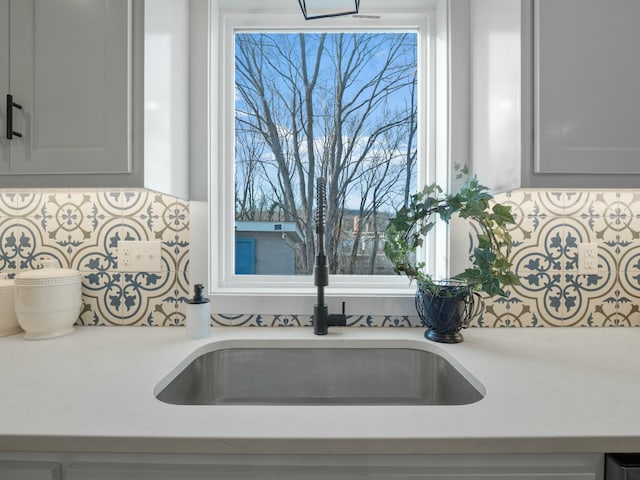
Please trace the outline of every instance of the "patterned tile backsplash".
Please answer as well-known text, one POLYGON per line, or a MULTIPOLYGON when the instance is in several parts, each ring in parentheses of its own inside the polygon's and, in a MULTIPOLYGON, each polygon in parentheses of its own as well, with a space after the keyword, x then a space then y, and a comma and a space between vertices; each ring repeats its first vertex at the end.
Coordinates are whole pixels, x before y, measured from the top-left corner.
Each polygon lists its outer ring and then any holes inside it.
POLYGON ((78 269, 83 277, 83 297, 84 307, 78 323, 88 325, 182 325, 184 317, 180 308, 187 296, 188 284, 189 222, 188 203, 173 197, 142 190, 71 190, 28 190, 12 192, 6 190, 0 191, 0 271, 10 277, 21 270, 37 268, 43 260, 55 260, 60 267, 78 269), (161 271, 156 273, 120 271, 118 267, 117 246, 119 240, 149 240, 162 242, 161 271))
POLYGON ((496 201, 511 205, 517 224, 512 230, 514 245, 512 258, 515 271, 521 279, 521 286, 511 288, 507 298, 495 298, 487 301, 484 315, 473 322, 480 326, 640 326, 640 192, 633 190, 573 191, 518 190, 497 196, 496 201), (578 243, 596 243, 598 247, 598 274, 578 274, 578 243))
MULTIPOLYGON (((42 190, 0 191, 0 272, 11 277, 21 270, 35 268, 44 260, 55 260, 60 266, 78 269, 83 275, 84 308, 78 323, 88 325, 181 325, 185 319, 181 310, 188 295, 189 233, 189 204, 177 198, 142 189, 138 190, 42 190), (162 268, 159 273, 125 272, 118 269, 117 246, 119 240, 153 240, 162 242, 162 268)), ((498 195, 496 200, 511 205, 515 217, 513 259, 516 273, 521 277, 521 286, 510 288, 506 298, 484 299, 484 313, 474 318, 471 325, 484 327, 595 326, 640 326, 640 192, 633 190, 614 191, 578 190, 518 190, 498 195), (577 270, 578 243, 598 243, 598 274, 580 275, 577 270)), ((310 326, 310 315, 213 314, 215 325, 272 326, 310 326)), ((419 317, 375 317, 365 314, 349 316, 348 323, 354 326, 421 326, 419 317)))

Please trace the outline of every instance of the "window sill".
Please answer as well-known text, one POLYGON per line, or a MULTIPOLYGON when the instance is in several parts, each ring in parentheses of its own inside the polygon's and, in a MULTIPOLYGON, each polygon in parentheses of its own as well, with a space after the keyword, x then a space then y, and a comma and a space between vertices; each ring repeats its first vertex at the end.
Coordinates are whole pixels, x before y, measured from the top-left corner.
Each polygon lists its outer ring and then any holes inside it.
MULTIPOLYGON (((227 287, 220 289, 211 294, 213 304, 212 308, 216 313, 233 314, 312 314, 314 305, 316 301, 316 287, 297 288, 284 294, 282 288, 257 287, 252 289, 227 287)), ((415 288, 407 287, 391 292, 387 288, 384 293, 375 289, 349 288, 328 286, 325 291, 326 302, 331 313, 337 313, 341 311, 341 305, 344 301, 346 313, 350 315, 416 315, 414 300, 415 288)))

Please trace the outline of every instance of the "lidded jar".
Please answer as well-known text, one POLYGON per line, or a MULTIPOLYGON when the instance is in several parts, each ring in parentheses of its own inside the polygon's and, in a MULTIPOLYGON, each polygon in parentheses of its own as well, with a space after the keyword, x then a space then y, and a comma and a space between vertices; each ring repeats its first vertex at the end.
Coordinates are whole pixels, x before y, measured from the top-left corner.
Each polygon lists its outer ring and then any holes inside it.
POLYGON ((18 322, 25 332, 25 339, 34 340, 60 337, 72 333, 74 324, 78 319, 82 306, 82 277, 78 270, 58 268, 45 268, 20 273, 16 275, 15 280, 16 291, 15 296, 15 310, 18 322))
POLYGON ((15 312, 14 304, 15 288, 15 284, 14 280, 6 279, 0 279, 0 336, 6 336, 15 334, 21 331, 20 327, 18 324, 15 312))

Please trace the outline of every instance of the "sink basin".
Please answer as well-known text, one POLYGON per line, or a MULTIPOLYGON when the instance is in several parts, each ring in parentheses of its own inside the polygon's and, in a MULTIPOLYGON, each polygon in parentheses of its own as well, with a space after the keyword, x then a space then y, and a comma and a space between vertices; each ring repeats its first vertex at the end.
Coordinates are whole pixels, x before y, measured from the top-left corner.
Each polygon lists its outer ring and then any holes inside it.
POLYGON ((460 405, 478 402, 484 395, 443 357, 433 352, 406 348, 228 348, 205 353, 196 358, 157 394, 157 398, 165 403, 181 405, 460 405))

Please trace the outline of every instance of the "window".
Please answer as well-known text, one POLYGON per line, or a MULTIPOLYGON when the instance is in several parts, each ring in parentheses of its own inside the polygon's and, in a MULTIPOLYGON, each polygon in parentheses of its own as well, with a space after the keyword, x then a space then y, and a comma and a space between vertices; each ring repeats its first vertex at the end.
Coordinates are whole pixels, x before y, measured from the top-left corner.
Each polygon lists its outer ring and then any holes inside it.
POLYGON ((394 274, 383 252, 384 232, 389 216, 404 204, 417 187, 417 33, 413 31, 271 32, 236 31, 235 36, 235 196, 236 242, 253 237, 257 248, 255 252, 235 250, 236 265, 244 263, 244 255, 252 256, 255 274, 312 274, 318 240, 315 232, 318 176, 326 179, 326 248, 331 273, 353 275, 394 274), (280 235, 283 224, 289 227, 289 235, 280 235))
POLYGON ((212 176, 216 184, 212 197, 212 229, 213 291, 237 292, 302 293, 312 292, 315 246, 316 178, 323 175, 327 182, 327 234, 325 240, 331 273, 329 295, 333 286, 340 292, 377 289, 407 291, 407 281, 392 272, 382 252, 386 220, 418 186, 426 183, 433 154, 432 109, 430 103, 433 75, 428 30, 429 14, 387 14, 378 19, 346 18, 307 22, 299 15, 253 15, 222 13, 220 35, 220 145, 212 145, 212 176))

